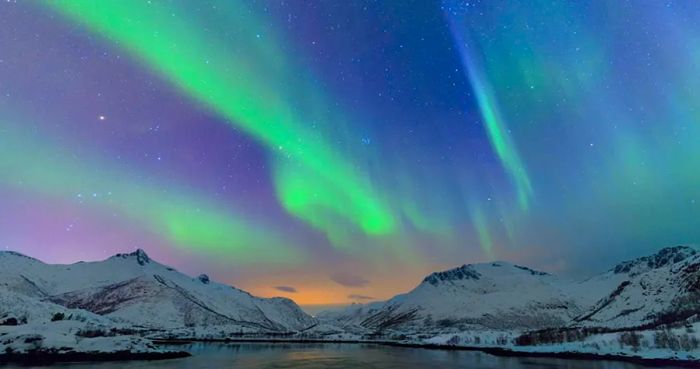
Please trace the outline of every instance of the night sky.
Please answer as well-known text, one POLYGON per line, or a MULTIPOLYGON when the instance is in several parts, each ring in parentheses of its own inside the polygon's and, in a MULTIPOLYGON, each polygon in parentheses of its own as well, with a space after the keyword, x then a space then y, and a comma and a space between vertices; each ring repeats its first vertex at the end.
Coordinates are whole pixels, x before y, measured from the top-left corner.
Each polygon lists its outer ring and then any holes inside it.
POLYGON ((103 259, 115 253, 144 248, 153 258, 191 274, 207 273, 213 278, 264 296, 287 296, 302 304, 348 303, 384 299, 415 286, 429 272, 471 262, 506 260, 578 278, 598 272, 625 258, 636 257, 670 245, 700 242, 700 2, 694 1, 340 1, 2 1, 0 15, 0 246, 54 263, 103 259))

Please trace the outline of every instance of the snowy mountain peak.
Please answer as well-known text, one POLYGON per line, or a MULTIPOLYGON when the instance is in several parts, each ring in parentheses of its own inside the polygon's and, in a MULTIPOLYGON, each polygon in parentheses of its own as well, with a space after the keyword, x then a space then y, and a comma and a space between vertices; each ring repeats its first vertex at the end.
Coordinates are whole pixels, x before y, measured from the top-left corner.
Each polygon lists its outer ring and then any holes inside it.
POLYGON ((548 273, 532 269, 528 267, 517 265, 513 265, 513 267, 527 272, 534 276, 545 276, 550 274, 548 273))
POLYGON ((415 288, 407 293, 395 296, 387 301, 355 306, 336 312, 320 313, 317 318, 324 324, 332 324, 361 332, 409 332, 421 334, 435 333, 448 337, 454 333, 475 330, 526 330, 584 328, 626 329, 673 324, 696 318, 700 311, 700 252, 690 247, 679 246, 662 249, 655 254, 623 263, 608 271, 582 281, 575 281, 507 262, 499 261, 464 265, 456 268, 430 274, 415 288))
POLYGON ((422 281, 430 284, 436 286, 441 282, 451 282, 459 280, 470 280, 477 281, 487 276, 495 277, 507 275, 526 273, 533 276, 546 276, 550 274, 526 267, 502 261, 495 261, 495 262, 475 264, 468 264, 455 268, 430 274, 422 281))
POLYGON ((423 282, 429 283, 435 286, 439 284, 442 281, 469 280, 470 279, 474 280, 478 280, 481 278, 481 274, 474 270, 473 266, 468 264, 463 265, 463 266, 440 272, 436 272, 431 274, 425 278, 423 282))
POLYGON ((415 288, 408 293, 396 296, 387 301, 349 308, 341 312, 319 315, 323 322, 330 321, 350 329, 391 330, 397 329, 426 332, 447 332, 462 329, 526 329, 561 326, 578 314, 581 310, 565 291, 566 283, 549 274, 503 261, 494 261, 489 263, 466 264, 459 267, 430 274, 415 288))
POLYGON ((648 270, 657 269, 681 262, 688 258, 698 254, 698 253, 694 248, 686 246, 676 246, 674 247, 667 247, 662 249, 656 253, 648 256, 642 257, 632 260, 623 262, 615 266, 612 270, 615 274, 619 274, 626 273, 631 275, 635 275, 648 270))
POLYGON ((9 291, 34 300, 59 305, 67 309, 80 309, 116 322, 127 322, 136 326, 163 330, 208 327, 233 331, 270 332, 285 332, 305 329, 315 324, 315 320, 306 314, 291 300, 259 298, 234 287, 218 283, 204 274, 197 277, 187 275, 151 259, 142 249, 129 253, 117 254, 104 261, 82 262, 71 264, 45 264, 26 257, 7 253, 0 254, 0 313, 3 313, 2 296, 9 291))
POLYGON ((121 258, 125 259, 132 258, 132 257, 136 259, 138 264, 143 266, 144 265, 148 263, 150 263, 151 260, 144 250, 139 248, 135 251, 131 253, 123 254, 119 253, 119 254, 114 255, 114 258, 121 258))
POLYGON ((205 274, 201 274, 197 277, 200 282, 204 284, 209 284, 210 282, 209 276, 205 274))
POLYGON ((0 251, 0 256, 6 256, 4 255, 15 257, 20 257, 35 261, 39 261, 36 259, 31 257, 15 251, 0 251))

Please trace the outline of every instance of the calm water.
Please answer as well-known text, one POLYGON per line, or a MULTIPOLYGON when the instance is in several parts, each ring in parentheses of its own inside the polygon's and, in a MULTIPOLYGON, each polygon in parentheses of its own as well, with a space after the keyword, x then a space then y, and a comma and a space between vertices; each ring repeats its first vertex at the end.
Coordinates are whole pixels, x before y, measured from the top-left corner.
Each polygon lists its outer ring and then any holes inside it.
MULTIPOLYGON (((108 369, 124 368, 129 369, 252 369, 275 368, 334 369, 435 369, 439 368, 488 369, 628 369, 649 368, 633 364, 608 361, 588 361, 536 358, 520 358, 498 357, 483 353, 466 351, 447 351, 358 344, 263 344, 251 343, 239 344, 195 343, 193 344, 173 346, 177 349, 183 349, 193 354, 191 358, 144 362, 82 363, 70 364, 57 364, 50 367, 85 369, 89 368, 108 369)), ((6 368, 19 368, 19 366, 6 366, 6 368)))

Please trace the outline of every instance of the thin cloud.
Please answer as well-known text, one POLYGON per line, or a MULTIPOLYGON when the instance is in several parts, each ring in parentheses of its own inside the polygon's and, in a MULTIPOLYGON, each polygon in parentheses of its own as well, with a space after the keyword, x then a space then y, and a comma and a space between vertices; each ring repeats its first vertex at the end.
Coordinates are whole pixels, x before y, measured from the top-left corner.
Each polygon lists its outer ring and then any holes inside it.
POLYGON ((363 287, 369 284, 369 281, 360 276, 355 275, 346 273, 337 273, 330 276, 330 279, 339 284, 346 287, 363 287))
POLYGON ((375 298, 368 296, 355 294, 347 295, 348 299, 355 300, 374 300, 375 298))
POLYGON ((295 287, 287 286, 275 286, 274 288, 277 290, 284 292, 292 293, 296 293, 298 292, 296 288, 295 287))

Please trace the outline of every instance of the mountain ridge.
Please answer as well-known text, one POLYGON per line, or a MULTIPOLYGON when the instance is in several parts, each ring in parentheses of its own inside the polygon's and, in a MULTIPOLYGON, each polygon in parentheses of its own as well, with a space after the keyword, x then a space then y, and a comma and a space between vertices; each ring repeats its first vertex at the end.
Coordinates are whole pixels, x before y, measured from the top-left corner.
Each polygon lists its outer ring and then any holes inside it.
POLYGON ((478 329, 542 329, 573 326, 603 327, 617 329, 652 325, 661 318, 685 309, 681 316, 687 317, 695 310, 687 311, 679 301, 687 300, 700 293, 700 255, 695 248, 687 246, 664 247, 652 254, 621 262, 604 272, 579 282, 504 261, 468 264, 429 274, 412 290, 383 302, 373 302, 369 308, 353 306, 341 311, 319 313, 318 317, 323 323, 334 324, 356 331, 380 331, 384 330, 415 331, 441 331, 478 329))
POLYGON ((281 332, 302 330, 316 324, 315 320, 306 314, 290 299, 282 298, 267 299, 254 296, 235 287, 211 281, 207 275, 192 277, 152 260, 143 249, 138 249, 130 253, 118 253, 102 261, 80 262, 69 264, 49 264, 16 252, 5 252, 0 255, 0 287, 29 297, 75 309, 83 310, 135 325, 159 329, 173 329, 190 327, 226 325, 247 329, 281 332))
POLYGON ((699 342, 695 332, 700 329, 700 254, 688 247, 664 248, 653 254, 619 263, 606 271, 582 281, 573 281, 523 266, 502 261, 464 265, 429 274, 412 290, 384 301, 353 305, 341 311, 319 313, 315 319, 307 315, 289 298, 258 298, 247 292, 212 280, 205 274, 190 276, 155 261, 142 250, 117 254, 101 261, 66 264, 51 264, 14 252, 0 252, 0 335, 4 336, 0 349, 31 355, 39 350, 90 353, 97 346, 100 352, 112 352, 116 346, 135 353, 160 353, 150 340, 250 340, 386 341, 413 345, 462 346, 474 348, 494 348, 511 352, 576 352, 597 355, 613 352, 626 356, 637 353, 640 345, 657 350, 647 354, 676 358, 680 347, 687 360, 695 360, 699 342))

